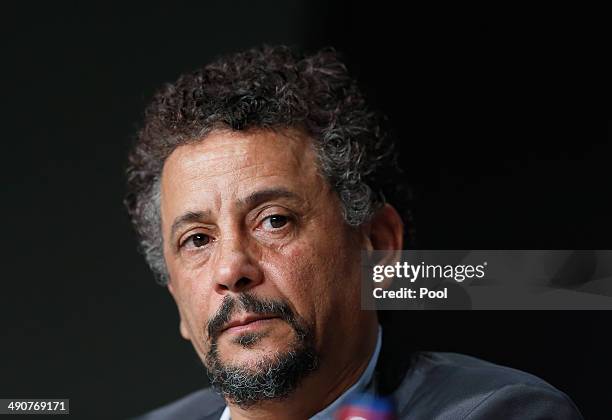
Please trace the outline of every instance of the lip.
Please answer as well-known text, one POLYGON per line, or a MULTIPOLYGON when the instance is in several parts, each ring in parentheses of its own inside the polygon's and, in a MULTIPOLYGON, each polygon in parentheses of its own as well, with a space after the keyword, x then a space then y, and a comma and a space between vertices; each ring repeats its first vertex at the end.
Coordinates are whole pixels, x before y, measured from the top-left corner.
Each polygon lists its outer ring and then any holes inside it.
POLYGON ((249 330, 255 329, 263 326, 270 321, 278 318, 277 316, 267 315, 248 315, 241 317, 237 318, 231 321, 223 328, 222 333, 227 332, 243 332, 249 330))

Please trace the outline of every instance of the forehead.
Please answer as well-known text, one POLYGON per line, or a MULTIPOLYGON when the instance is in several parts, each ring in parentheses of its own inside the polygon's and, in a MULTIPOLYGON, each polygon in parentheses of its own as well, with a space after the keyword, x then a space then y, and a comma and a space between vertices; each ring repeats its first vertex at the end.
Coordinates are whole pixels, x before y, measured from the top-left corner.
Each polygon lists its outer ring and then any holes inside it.
POLYGON ((271 131, 243 132, 217 131, 211 133, 202 140, 183 145, 174 150, 165 162, 162 174, 162 213, 186 210, 186 207, 218 207, 222 198, 232 196, 237 198, 257 189, 273 187, 284 187, 301 195, 323 187, 323 181, 318 172, 316 162, 316 157, 310 138, 295 131, 280 133, 271 131))

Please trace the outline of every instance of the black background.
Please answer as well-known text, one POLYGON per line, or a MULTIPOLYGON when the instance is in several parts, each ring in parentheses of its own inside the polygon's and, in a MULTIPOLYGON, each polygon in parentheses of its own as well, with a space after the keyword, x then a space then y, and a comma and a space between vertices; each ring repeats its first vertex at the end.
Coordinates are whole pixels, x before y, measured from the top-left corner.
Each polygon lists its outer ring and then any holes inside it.
MULTIPOLYGON (((610 182, 610 115, 604 106, 601 61, 610 51, 595 20, 573 11, 532 10, 444 10, 348 2, 247 2, 144 5, 23 4, 2 7, 2 189, 4 241, 0 365, 0 398, 70 397, 73 418, 125 418, 170 401, 206 384, 205 375, 191 346, 179 337, 176 309, 167 292, 155 284, 136 248, 136 242, 123 207, 125 156, 145 104, 157 87, 221 54, 265 43, 286 43, 311 50, 331 44, 344 53, 350 69, 361 82, 373 104, 388 114, 400 138, 403 165, 416 193, 415 211, 418 247, 430 249, 612 249, 610 182)), ((395 338, 398 346, 464 352, 535 373, 569 394, 588 418, 608 418, 612 415, 610 343, 612 312, 468 312, 422 312, 406 314, 395 338)))

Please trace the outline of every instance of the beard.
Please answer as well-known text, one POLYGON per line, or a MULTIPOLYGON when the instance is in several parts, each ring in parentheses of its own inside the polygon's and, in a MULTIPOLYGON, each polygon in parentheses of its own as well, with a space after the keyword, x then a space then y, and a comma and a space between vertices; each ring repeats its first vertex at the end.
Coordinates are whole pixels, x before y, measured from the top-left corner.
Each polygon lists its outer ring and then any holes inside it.
MULTIPOLYGON (((205 364, 211 385, 225 398, 240 407, 245 408, 264 401, 283 399, 293 392, 304 377, 317 369, 320 358, 314 346, 314 328, 295 315, 288 304, 284 301, 261 299, 250 293, 242 293, 238 297, 226 296, 218 312, 209 322, 207 328, 211 346, 205 357, 205 364), (218 353, 218 339, 225 325, 231 318, 234 312, 243 311, 255 314, 278 317, 289 325, 293 330, 294 336, 287 350, 270 354, 252 364, 233 365, 222 361, 218 353)), ((247 349, 251 348, 266 336, 266 333, 244 333, 233 339, 233 343, 247 349)))

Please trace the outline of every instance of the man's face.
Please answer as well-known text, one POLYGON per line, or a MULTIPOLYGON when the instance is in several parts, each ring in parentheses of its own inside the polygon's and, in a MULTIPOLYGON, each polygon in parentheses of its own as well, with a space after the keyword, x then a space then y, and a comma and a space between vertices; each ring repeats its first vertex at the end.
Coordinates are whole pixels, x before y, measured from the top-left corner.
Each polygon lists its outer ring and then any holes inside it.
POLYGON ((361 328, 373 314, 360 311, 359 265, 361 236, 358 230, 348 227, 343 219, 339 199, 317 169, 315 153, 308 138, 296 132, 282 134, 269 131, 243 132, 215 131, 201 141, 181 146, 168 157, 163 168, 161 206, 165 257, 170 277, 170 290, 180 311, 182 335, 191 341, 195 349, 208 368, 212 343, 219 362, 225 365, 256 370, 262 360, 292 352, 299 341, 296 325, 309 329, 314 350, 323 357, 332 360, 345 350, 351 340, 359 341, 361 328), (294 321, 279 315, 278 306, 270 306, 273 317, 266 319, 265 308, 239 304, 245 296, 285 306, 294 321))

